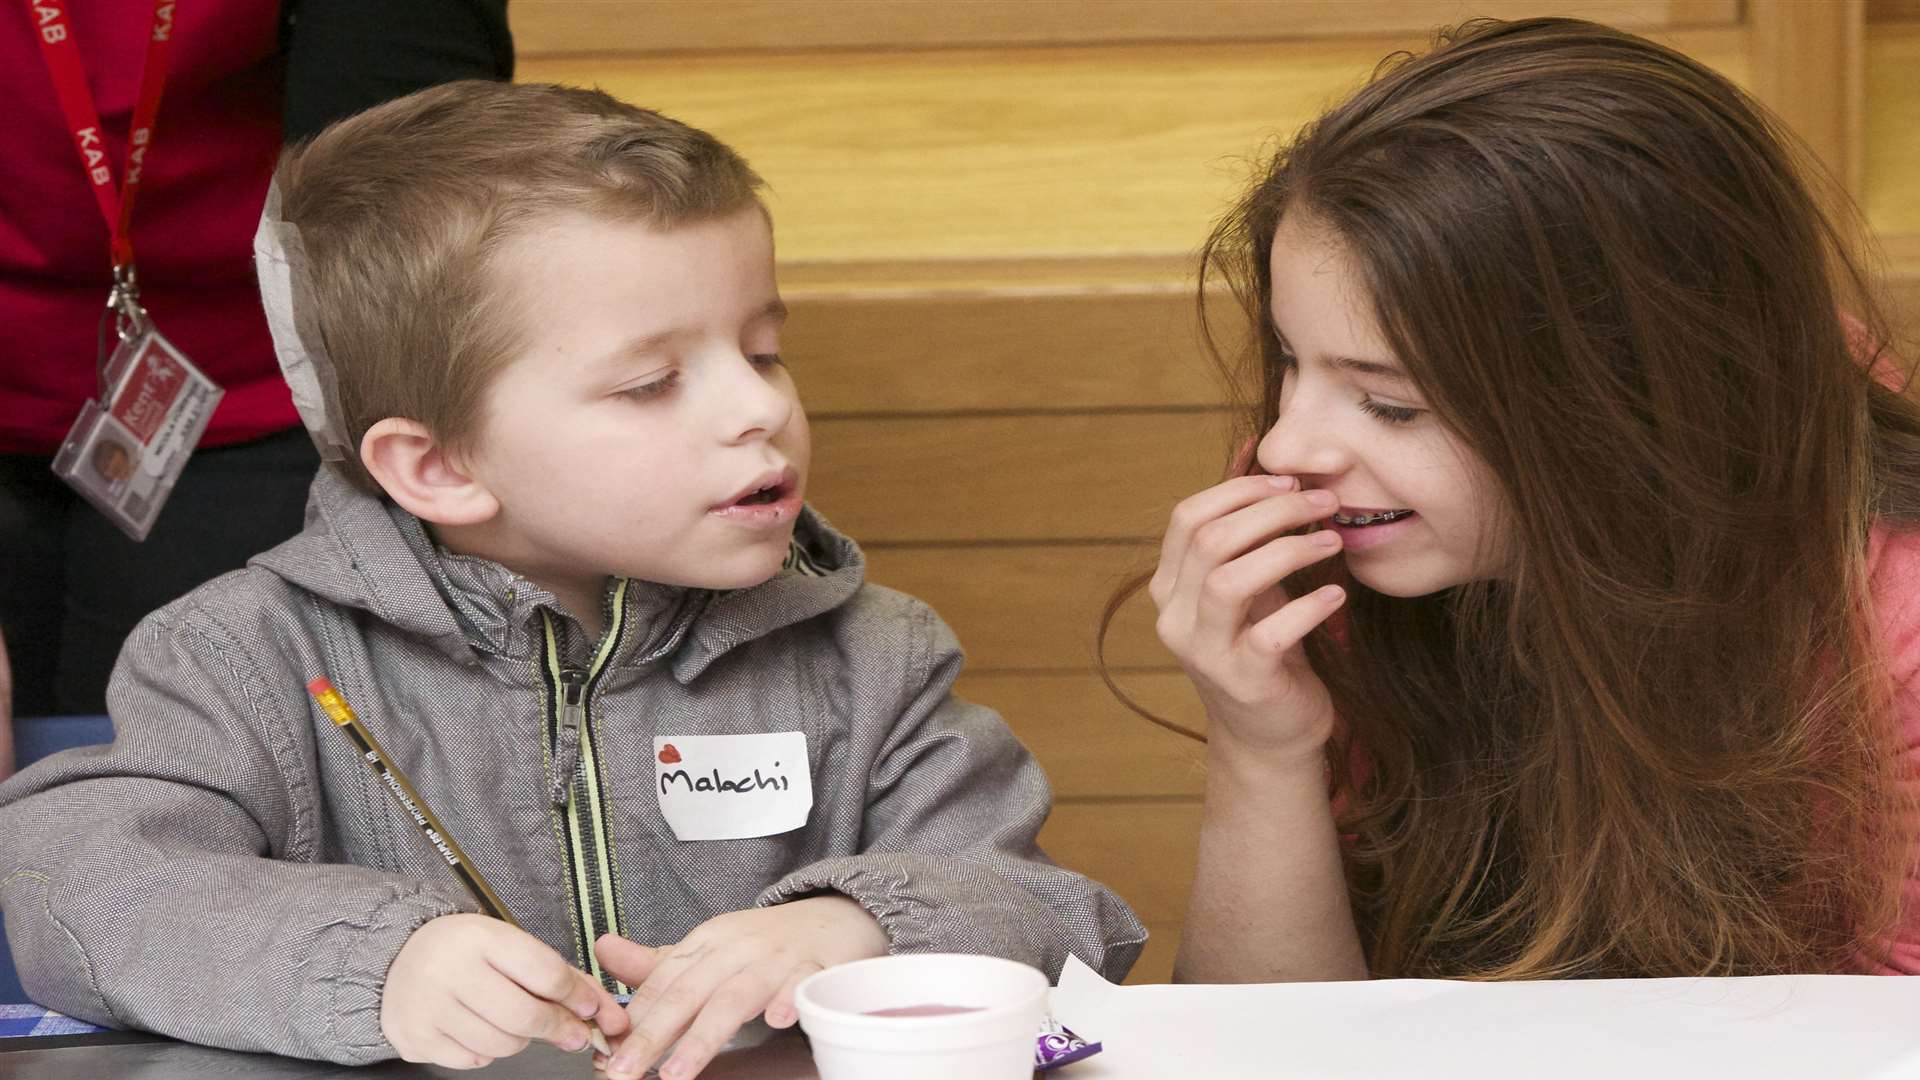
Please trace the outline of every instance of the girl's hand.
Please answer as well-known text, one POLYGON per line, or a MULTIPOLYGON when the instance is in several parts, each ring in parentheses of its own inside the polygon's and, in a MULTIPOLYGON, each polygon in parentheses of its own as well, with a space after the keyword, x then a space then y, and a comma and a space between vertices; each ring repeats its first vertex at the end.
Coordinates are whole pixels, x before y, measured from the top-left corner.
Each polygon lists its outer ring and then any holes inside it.
POLYGON ((1277 585, 1282 579, 1341 550, 1339 534, 1328 528, 1298 536, 1284 534, 1329 516, 1339 502, 1329 491, 1301 491, 1293 476, 1237 476, 1182 501, 1173 513, 1149 592, 1160 612, 1155 627, 1162 642, 1175 654, 1199 693, 1210 722, 1210 741, 1253 752, 1272 763, 1292 765, 1318 758, 1334 724, 1330 697, 1300 648, 1300 641, 1344 603, 1344 590, 1330 585, 1300 598, 1291 598, 1277 585))
POLYGON ((627 1017, 611 994, 537 938, 505 922, 478 914, 455 914, 429 920, 409 937, 389 969, 381 999, 381 1032, 404 1060, 459 1069, 479 1068, 520 1052, 535 1038, 576 1053, 595 1041, 590 1022, 612 1037, 627 1032, 627 1017))
POLYGON ((768 1025, 784 1029, 797 1021, 793 990, 803 978, 828 966, 886 954, 889 941, 877 922, 853 900, 837 895, 822 895, 718 916, 698 926, 678 944, 653 948, 608 934, 595 943, 596 954, 604 968, 635 989, 629 1008, 634 1028, 616 1047, 612 1060, 603 1063, 610 1080, 635 1080, 678 1039, 659 1074, 669 1080, 686 1080, 701 1071, 743 1024, 764 1012, 768 1025))

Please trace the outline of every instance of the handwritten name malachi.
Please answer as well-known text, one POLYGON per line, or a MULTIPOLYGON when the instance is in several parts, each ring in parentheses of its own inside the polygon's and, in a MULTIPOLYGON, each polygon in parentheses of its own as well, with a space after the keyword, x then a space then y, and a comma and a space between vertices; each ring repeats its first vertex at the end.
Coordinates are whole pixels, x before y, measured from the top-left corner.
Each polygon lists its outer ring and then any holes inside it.
MULTIPOLYGON (((683 784, 688 792, 732 793, 748 794, 764 790, 787 791, 791 783, 785 776, 763 776, 759 768, 755 768, 751 776, 734 779, 722 778, 717 767, 707 775, 695 776, 683 769, 675 769, 661 773, 659 777, 659 790, 662 795, 666 794, 674 783, 683 784)), ((772 766, 777 769, 781 762, 775 761, 772 766)))

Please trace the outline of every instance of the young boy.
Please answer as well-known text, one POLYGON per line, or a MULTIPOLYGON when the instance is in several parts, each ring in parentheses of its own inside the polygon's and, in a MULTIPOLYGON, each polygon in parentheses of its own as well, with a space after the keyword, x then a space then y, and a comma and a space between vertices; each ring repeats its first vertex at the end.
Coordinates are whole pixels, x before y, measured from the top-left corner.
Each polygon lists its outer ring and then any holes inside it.
POLYGON ((116 743, 50 760, 0 790, 0 903, 24 983, 37 1002, 76 1016, 222 1046, 359 1063, 391 1056, 469 1068, 518 1051, 535 1037, 578 1050, 595 1024, 618 1043, 609 1074, 635 1078, 678 1038, 662 1075, 690 1077, 750 1018, 793 1024, 792 987, 820 967, 892 951, 992 952, 1057 972, 1070 951, 1117 979, 1135 959, 1145 934, 1127 907, 1095 883, 1050 863, 1034 843, 1051 801, 1039 768, 993 714, 949 695, 962 658, 949 630, 921 603, 864 582, 860 550, 804 506, 809 429, 777 342, 782 321, 768 221, 748 165, 709 135, 594 92, 456 82, 343 121, 283 161, 278 177, 293 308, 274 311, 312 359, 295 385, 324 450, 345 448, 315 481, 304 534, 150 616, 127 643, 109 693, 116 743), (303 687, 330 677, 525 929, 476 914, 480 907, 303 687), (627 1014, 608 995, 624 983, 636 995, 627 1014))

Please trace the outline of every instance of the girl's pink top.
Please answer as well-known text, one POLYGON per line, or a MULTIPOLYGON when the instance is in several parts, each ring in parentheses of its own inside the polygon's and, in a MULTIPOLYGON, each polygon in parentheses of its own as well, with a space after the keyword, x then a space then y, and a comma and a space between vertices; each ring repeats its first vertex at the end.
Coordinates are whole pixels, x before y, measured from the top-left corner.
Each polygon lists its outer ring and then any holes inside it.
MULTIPOLYGON (((1920 806, 1920 530, 1895 531, 1876 528, 1871 539, 1869 558, 1871 592, 1881 639, 1895 687, 1895 714, 1899 732, 1898 751, 1903 769, 1902 788, 1909 808, 1920 806)), ((1887 940, 1885 960, 1862 961, 1857 970, 1867 974, 1920 974, 1920 849, 1915 850, 1904 886, 1903 916, 1887 940)))
MULTIPOLYGON (((1910 813, 1920 805, 1920 529, 1895 530, 1875 527, 1870 537, 1869 558, 1870 590, 1879 636, 1895 686, 1895 720, 1898 730, 1897 752, 1902 760, 1901 790, 1910 813)), ((1904 882, 1902 917, 1885 941, 1884 958, 1862 959, 1852 973, 1894 975, 1920 975, 1920 823, 1916 821, 1916 848, 1904 882)), ((1356 746, 1351 763, 1356 780, 1366 776, 1366 759, 1356 746)), ((1344 802, 1344 794, 1335 801, 1336 816, 1344 802)))

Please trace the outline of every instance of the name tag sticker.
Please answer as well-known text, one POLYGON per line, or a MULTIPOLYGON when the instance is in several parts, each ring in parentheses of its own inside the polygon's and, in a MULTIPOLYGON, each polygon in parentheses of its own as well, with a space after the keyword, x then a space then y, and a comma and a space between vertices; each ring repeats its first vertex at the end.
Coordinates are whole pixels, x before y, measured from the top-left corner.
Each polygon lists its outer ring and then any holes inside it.
POLYGON ((654 741, 657 798, 663 815, 680 841, 741 839, 782 834, 805 826, 813 801, 805 732, 798 731, 762 734, 703 736, 657 736, 654 741))

